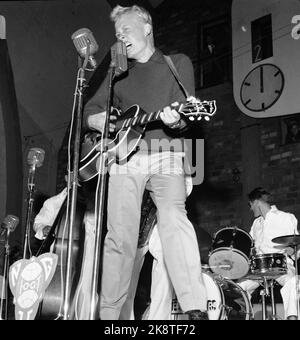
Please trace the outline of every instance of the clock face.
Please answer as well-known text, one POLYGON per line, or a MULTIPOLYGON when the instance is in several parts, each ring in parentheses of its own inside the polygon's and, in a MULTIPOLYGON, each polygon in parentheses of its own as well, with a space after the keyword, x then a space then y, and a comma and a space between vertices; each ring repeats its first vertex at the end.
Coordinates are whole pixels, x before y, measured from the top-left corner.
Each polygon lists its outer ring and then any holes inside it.
POLYGON ((279 98, 283 90, 284 84, 284 76, 281 70, 276 66, 272 64, 261 64, 249 72, 246 76, 241 85, 240 96, 242 104, 249 110, 254 111, 264 111, 271 107, 279 98))

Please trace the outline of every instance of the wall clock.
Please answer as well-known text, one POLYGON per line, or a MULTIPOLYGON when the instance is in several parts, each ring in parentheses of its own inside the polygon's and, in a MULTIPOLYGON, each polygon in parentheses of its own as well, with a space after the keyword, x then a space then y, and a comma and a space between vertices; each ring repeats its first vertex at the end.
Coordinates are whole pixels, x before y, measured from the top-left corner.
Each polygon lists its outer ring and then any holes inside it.
POLYGON ((281 95, 284 87, 284 77, 283 73, 280 68, 273 64, 261 64, 250 71, 246 76, 242 82, 240 90, 240 98, 242 103, 248 110, 257 112, 266 110, 275 104, 281 95))

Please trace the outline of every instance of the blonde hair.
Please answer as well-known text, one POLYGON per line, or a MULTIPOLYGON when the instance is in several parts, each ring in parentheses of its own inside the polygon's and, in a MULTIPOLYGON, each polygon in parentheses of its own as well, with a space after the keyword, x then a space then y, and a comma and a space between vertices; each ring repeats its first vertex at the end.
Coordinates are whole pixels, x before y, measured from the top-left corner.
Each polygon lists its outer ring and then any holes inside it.
POLYGON ((110 15, 110 19, 114 22, 115 22, 123 15, 129 13, 134 13, 138 15, 144 22, 150 24, 152 27, 152 18, 150 14, 147 10, 142 7, 135 5, 128 7, 123 7, 119 5, 117 5, 112 11, 110 15))

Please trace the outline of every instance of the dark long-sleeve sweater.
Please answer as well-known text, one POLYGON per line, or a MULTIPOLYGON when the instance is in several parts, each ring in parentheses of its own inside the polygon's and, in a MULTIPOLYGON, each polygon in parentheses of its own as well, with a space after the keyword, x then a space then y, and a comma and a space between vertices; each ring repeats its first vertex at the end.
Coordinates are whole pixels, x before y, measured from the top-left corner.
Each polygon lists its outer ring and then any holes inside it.
MULTIPOLYGON (((180 87, 165 60, 162 53, 158 49, 146 63, 133 62, 129 65, 129 69, 127 73, 116 79, 113 88, 113 106, 122 110, 122 113, 131 106, 137 103, 145 112, 156 112, 177 101, 182 103, 186 99, 180 87)), ((193 66, 189 58, 183 54, 174 54, 171 58, 179 74, 181 81, 190 95, 195 95, 193 66)), ((86 122, 89 115, 105 111, 108 93, 108 78, 107 76, 93 97, 89 100, 84 109, 84 123, 86 128, 86 122)), ((148 143, 148 150, 154 151, 155 147, 151 141, 155 140, 159 141, 163 139, 169 140, 173 140, 175 131, 169 128, 160 121, 148 124, 143 140, 148 143)), ((162 150, 164 150, 168 147, 163 145, 162 150)))

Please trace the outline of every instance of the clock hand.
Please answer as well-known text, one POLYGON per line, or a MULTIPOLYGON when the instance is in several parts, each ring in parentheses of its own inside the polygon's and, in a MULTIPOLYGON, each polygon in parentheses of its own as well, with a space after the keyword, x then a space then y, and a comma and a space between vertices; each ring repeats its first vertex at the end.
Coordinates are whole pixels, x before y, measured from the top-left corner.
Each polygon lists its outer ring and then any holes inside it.
POLYGON ((264 88, 263 75, 263 67, 260 67, 260 92, 262 93, 264 92, 264 88))

